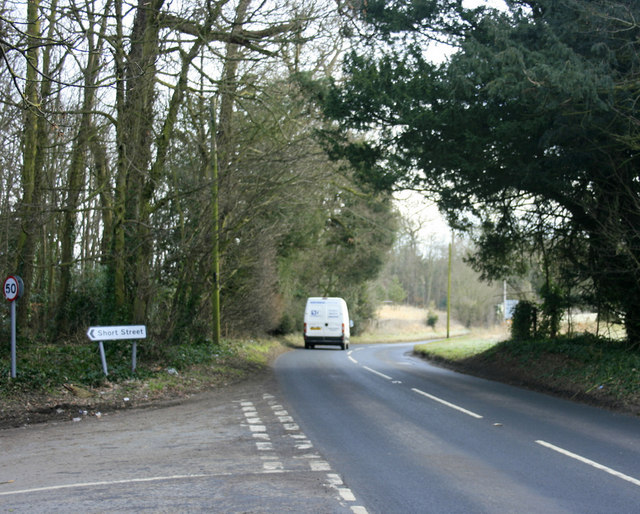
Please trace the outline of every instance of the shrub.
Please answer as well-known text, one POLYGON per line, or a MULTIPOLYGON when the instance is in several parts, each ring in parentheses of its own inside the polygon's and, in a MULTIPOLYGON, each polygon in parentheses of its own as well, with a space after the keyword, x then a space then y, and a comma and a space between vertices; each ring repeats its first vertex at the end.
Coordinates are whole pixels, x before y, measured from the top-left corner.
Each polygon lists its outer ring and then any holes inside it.
POLYGON ((438 320, 438 315, 434 313, 430 312, 428 312, 426 323, 427 325, 428 326, 435 330, 435 327, 438 320))
POLYGON ((519 301, 515 306, 512 318, 511 333, 512 340, 526 340, 534 338, 536 336, 537 328, 537 307, 533 302, 527 301, 519 301))

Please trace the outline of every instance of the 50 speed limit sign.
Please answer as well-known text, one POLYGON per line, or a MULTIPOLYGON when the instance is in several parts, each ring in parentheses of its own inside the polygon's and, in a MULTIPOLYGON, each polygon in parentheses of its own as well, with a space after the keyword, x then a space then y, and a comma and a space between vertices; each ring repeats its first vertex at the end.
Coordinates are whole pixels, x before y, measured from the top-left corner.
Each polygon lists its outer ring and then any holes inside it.
POLYGON ((3 287, 3 293, 6 299, 11 302, 21 297, 23 292, 23 282, 21 278, 17 276, 10 275, 5 279, 3 287))

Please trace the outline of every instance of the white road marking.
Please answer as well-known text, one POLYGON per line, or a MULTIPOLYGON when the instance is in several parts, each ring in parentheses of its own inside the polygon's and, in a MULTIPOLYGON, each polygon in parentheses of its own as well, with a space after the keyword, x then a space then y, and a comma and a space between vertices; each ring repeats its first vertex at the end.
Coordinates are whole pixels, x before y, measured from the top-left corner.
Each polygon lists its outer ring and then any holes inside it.
POLYGON ((344 501, 355 502, 356 500, 355 496, 352 491, 348 488, 338 488, 338 492, 344 501))
POLYGON ((542 440, 537 440, 536 443, 576 460, 617 477, 629 482, 637 486, 640 486, 640 480, 624 474, 613 469, 581 456, 542 440))
MULTIPOLYGON (((247 422, 251 432, 254 439, 262 439, 255 442, 257 450, 262 453, 263 469, 262 473, 288 473, 292 471, 285 469, 283 462, 275 453, 274 448, 269 436, 266 425, 262 424, 256 408, 252 402, 242 401, 241 406, 247 422)), ((313 448, 312 442, 300 431, 300 427, 284 408, 276 402, 275 397, 265 393, 263 397, 270 405, 273 412, 286 431, 293 432, 288 434, 293 440, 295 449, 299 451, 306 451, 313 448)), ((356 502, 356 498, 351 489, 345 486, 341 477, 334 473, 327 473, 327 485, 337 491, 338 495, 336 499, 348 502, 356 502)), ((294 459, 306 458, 312 472, 324 472, 331 471, 331 465, 317 454, 311 454, 307 453, 300 456, 294 456, 294 459)), ((351 506, 351 511, 356 514, 369 514, 364 506, 351 506)), ((369 368, 364 368, 386 379, 391 380, 388 376, 369 368)), ((349 359, 358 364, 350 355, 349 359)))
POLYGON ((30 493, 88 487, 92 487, 116 485, 126 484, 143 483, 158 481, 163 481, 189 479, 196 478, 206 478, 220 476, 233 476, 233 473, 219 473, 217 474, 200 474, 178 475, 131 479, 108 481, 101 481, 69 484, 54 486, 50 486, 12 491, 0 492, 0 496, 5 496, 30 493))
POLYGON ((331 474, 327 474, 328 483, 329 485, 338 488, 336 487, 341 486, 343 485, 343 481, 339 474, 332 473, 331 474))
POLYGON ((379 376, 388 380, 392 380, 392 378, 380 372, 370 368, 366 366, 363 366, 363 368, 370 372, 375 374, 379 376))
POLYGON ((312 471, 330 471, 331 469, 329 463, 323 460, 310 460, 309 463, 310 467, 312 471))
POLYGON ((359 364, 357 363, 359 362, 352 357, 350 356, 347 358, 355 364, 359 364))
POLYGON ((412 392, 413 391, 432 400, 440 403, 451 408, 459 411, 477 419, 481 419, 484 417, 480 415, 468 410, 449 402, 415 388, 412 388, 412 392))
POLYGON ((284 467, 282 463, 282 462, 275 460, 269 460, 271 461, 267 461, 263 462, 263 469, 267 472, 275 473, 279 473, 284 472, 284 467))

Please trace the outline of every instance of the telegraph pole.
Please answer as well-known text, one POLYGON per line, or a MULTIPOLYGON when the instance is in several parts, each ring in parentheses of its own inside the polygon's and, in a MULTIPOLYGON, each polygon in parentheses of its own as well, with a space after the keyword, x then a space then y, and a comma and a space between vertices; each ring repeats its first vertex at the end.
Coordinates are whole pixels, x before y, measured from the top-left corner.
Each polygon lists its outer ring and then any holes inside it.
POLYGON ((219 273, 220 269, 219 254, 219 210, 218 197, 219 195, 217 146, 216 107, 216 100, 214 96, 211 103, 210 110, 211 153, 211 197, 212 207, 211 211, 212 233, 212 271, 213 279, 212 302, 212 340, 214 344, 219 344, 221 339, 220 300, 220 284, 219 273))
POLYGON ((449 244, 448 253, 448 266, 447 289, 447 315, 446 334, 447 340, 450 336, 450 323, 451 301, 451 283, 452 261, 453 233, 452 230, 451 236, 451 240, 449 244))

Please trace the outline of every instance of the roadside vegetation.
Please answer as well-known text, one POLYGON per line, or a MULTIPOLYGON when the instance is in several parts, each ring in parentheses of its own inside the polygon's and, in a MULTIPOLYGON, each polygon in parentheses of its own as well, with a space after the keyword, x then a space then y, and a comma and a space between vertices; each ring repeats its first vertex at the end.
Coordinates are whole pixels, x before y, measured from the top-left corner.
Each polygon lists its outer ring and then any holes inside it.
POLYGON ((440 365, 471 374, 613 409, 640 415, 640 352, 630 352, 623 341, 598 337, 592 334, 558 336, 554 339, 506 339, 494 336, 483 336, 471 335, 443 340, 437 342, 416 345, 415 353, 440 365))
POLYGON ((183 399, 197 393, 222 387, 245 380, 252 375, 264 371, 275 356, 287 349, 286 343, 272 338, 252 339, 224 339, 218 344, 207 342, 167 346, 161 349, 142 344, 138 344, 138 359, 135 373, 131 368, 131 343, 117 341, 105 345, 108 376, 103 373, 98 347, 95 343, 60 345, 56 344, 27 346, 19 349, 17 378, 10 378, 10 364, 7 358, 0 359, 0 428, 50 420, 80 419, 84 416, 100 415, 111 410, 136 407, 183 399))

